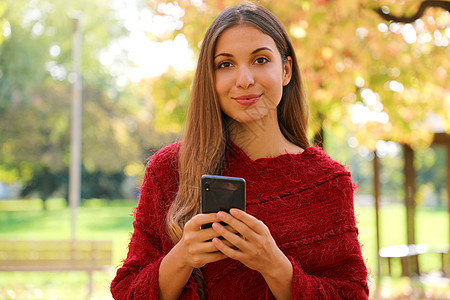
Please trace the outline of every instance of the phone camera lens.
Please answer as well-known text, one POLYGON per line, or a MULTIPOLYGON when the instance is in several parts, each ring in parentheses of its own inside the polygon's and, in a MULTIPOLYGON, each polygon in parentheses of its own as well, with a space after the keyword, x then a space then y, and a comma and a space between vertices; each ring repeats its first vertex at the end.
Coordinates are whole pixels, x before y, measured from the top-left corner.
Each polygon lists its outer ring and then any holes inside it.
POLYGON ((210 190, 210 186, 209 183, 206 183, 205 186, 205 190, 208 191, 210 190))

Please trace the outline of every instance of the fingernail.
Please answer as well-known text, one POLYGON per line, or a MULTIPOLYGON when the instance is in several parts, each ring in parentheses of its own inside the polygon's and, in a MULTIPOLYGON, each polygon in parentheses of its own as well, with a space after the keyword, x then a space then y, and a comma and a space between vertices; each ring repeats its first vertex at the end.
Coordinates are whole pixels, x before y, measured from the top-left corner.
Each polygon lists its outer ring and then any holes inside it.
POLYGON ((235 216, 237 216, 239 214, 239 210, 234 208, 232 208, 231 210, 230 208, 230 213, 235 216))
POLYGON ((218 218, 221 219, 225 218, 225 213, 223 212, 218 212, 217 215, 218 218))

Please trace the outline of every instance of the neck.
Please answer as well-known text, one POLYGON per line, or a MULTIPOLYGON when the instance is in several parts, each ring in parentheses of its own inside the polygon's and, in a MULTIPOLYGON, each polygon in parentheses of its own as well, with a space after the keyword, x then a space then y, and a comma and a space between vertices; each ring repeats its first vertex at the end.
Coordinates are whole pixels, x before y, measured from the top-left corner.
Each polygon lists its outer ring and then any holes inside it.
POLYGON ((289 141, 285 138, 280 129, 276 116, 270 120, 269 117, 256 122, 248 123, 239 123, 231 120, 229 131, 230 133, 230 139, 252 159, 254 160, 265 157, 273 157, 287 153, 298 153, 302 151, 302 149, 289 141))

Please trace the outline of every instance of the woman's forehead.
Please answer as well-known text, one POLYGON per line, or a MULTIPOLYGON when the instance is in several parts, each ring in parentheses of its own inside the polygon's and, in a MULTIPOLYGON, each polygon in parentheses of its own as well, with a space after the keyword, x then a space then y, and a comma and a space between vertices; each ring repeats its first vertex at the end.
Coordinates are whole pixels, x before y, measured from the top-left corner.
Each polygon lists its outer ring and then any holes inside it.
POLYGON ((273 51, 277 50, 276 45, 272 37, 263 32, 256 27, 248 24, 242 24, 233 26, 224 30, 218 39, 215 48, 215 55, 225 51, 226 53, 238 51, 243 50, 250 50, 252 51, 259 48, 264 47, 270 48, 273 51))

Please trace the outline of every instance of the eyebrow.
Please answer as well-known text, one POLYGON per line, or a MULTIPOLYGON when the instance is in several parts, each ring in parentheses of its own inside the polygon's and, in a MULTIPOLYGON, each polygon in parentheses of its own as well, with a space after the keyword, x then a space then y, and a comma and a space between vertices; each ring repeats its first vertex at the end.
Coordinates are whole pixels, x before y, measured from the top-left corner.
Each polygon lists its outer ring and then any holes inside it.
MULTIPOLYGON (((260 47, 262 48, 258 48, 251 52, 253 53, 250 54, 254 54, 264 50, 267 50, 273 53, 273 50, 267 47, 260 47)), ((214 59, 215 59, 220 56, 231 57, 233 57, 233 55, 228 53, 220 53, 216 55, 215 54, 214 59)))

